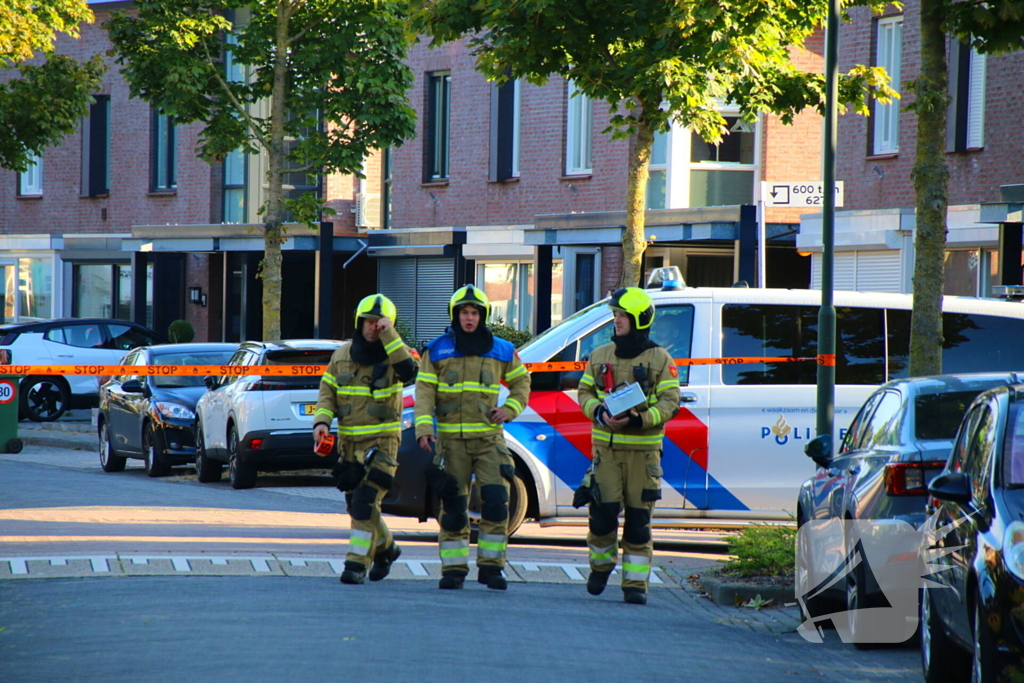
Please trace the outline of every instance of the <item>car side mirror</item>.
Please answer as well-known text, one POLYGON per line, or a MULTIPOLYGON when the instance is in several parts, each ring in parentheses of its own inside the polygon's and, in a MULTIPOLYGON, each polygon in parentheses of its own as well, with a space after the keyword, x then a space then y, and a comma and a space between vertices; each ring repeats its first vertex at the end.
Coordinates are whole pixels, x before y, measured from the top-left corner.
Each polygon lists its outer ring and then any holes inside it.
POLYGON ((806 455, 812 459, 819 467, 826 468, 830 466, 832 462, 832 440, 830 435, 824 434, 814 438, 808 442, 804 449, 806 455))
POLYGON ((214 389, 216 386, 216 378, 212 376, 204 376, 203 381, 207 389, 210 390, 214 389))
POLYGON ((940 500, 957 503, 963 505, 970 503, 972 498, 970 479, 964 472, 954 472, 941 475, 937 477, 929 484, 928 489, 930 495, 940 500))
POLYGON ((144 393, 143 387, 139 379, 130 379, 120 384, 122 390, 128 393, 144 393))

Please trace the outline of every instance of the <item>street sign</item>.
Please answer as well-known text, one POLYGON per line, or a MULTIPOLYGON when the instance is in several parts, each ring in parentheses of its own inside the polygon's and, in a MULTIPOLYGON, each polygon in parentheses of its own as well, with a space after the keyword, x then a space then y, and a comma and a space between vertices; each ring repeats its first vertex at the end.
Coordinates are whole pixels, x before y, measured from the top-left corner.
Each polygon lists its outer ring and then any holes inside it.
POLYGON ((0 381, 0 404, 6 404, 11 402, 14 398, 16 394, 15 387, 13 382, 5 381, 0 381))
MULTIPOLYGON (((823 206, 823 185, 820 181, 800 182, 781 182, 761 181, 761 198, 765 206, 802 208, 819 207, 823 206)), ((835 181, 835 207, 843 206, 844 185, 843 181, 835 181)))

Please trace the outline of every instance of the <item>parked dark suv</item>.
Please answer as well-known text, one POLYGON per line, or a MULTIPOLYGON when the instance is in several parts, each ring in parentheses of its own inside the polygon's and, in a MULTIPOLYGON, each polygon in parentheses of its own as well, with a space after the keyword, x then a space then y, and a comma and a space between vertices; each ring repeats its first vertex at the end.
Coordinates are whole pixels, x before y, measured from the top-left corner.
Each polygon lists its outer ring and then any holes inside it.
MULTIPOLYGON (((166 342, 164 338, 146 327, 127 321, 111 319, 85 318, 81 319, 61 319, 0 325, 0 358, 8 365, 115 365, 129 349, 166 342)), ((51 421, 60 418, 68 409, 97 406, 99 383, 95 375, 54 375, 32 374, 22 380, 20 386, 20 412, 22 417, 35 421, 51 421)))

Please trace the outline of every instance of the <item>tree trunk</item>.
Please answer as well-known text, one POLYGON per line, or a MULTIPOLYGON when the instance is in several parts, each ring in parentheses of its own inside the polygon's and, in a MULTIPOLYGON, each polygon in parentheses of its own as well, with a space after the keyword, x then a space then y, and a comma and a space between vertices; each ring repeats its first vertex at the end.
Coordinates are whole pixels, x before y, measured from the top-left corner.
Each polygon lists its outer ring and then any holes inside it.
POLYGON ((623 252, 623 268, 620 286, 637 286, 642 275, 642 260, 647 242, 645 232, 646 187, 649 175, 649 164, 653 142, 653 132, 645 117, 641 117, 639 121, 628 172, 626 210, 626 228, 622 238, 623 252))
POLYGON ((274 73, 271 100, 270 127, 267 176, 268 188, 264 214, 265 252, 261 270, 263 289, 263 340, 281 339, 281 324, 282 258, 281 245, 284 240, 282 226, 285 207, 284 203, 283 174, 286 167, 285 139, 286 101, 286 83, 288 64, 289 20, 290 7, 286 0, 277 0, 277 27, 275 39, 274 73))
POLYGON ((913 280, 913 311, 911 331, 909 375, 914 376, 940 373, 942 368, 942 298, 944 286, 944 266, 949 175, 945 155, 945 136, 948 101, 948 69, 945 52, 946 37, 941 27, 947 0, 921 0, 920 39, 921 70, 915 84, 917 123, 917 149, 913 173, 916 196, 915 266, 913 280))

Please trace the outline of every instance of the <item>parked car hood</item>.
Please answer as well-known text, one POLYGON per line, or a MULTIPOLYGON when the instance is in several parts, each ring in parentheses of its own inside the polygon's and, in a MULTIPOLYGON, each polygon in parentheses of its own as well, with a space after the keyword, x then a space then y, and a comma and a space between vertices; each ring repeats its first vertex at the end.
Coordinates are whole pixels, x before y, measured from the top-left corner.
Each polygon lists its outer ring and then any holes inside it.
POLYGON ((204 395, 207 390, 205 386, 201 385, 200 386, 180 387, 156 387, 152 388, 152 395, 151 402, 163 401, 177 403, 190 409, 194 410, 200 397, 204 395))

